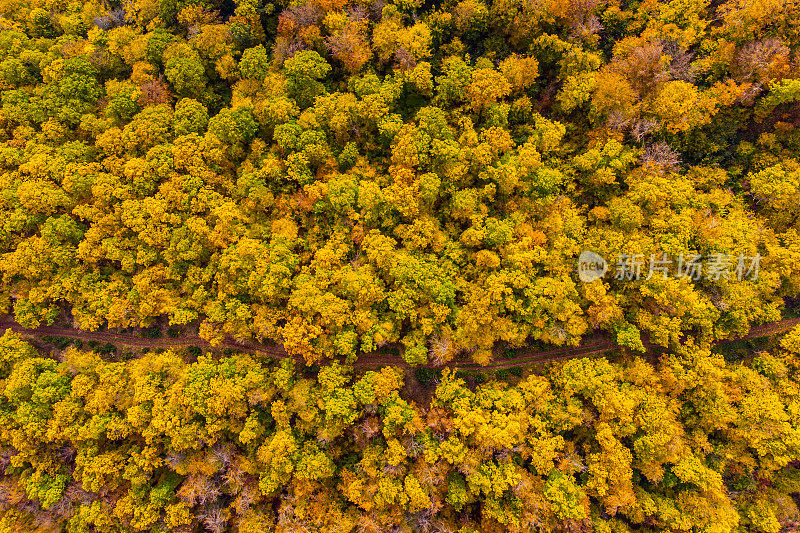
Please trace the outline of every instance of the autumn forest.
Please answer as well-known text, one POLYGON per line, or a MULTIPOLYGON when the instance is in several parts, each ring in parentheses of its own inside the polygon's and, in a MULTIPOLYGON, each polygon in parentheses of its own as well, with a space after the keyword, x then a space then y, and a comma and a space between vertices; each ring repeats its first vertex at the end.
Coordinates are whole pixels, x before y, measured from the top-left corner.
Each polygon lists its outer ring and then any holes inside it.
POLYGON ((413 533, 656 533, 783 533, 800 529, 800 0, 0 0, 0 533, 413 533))

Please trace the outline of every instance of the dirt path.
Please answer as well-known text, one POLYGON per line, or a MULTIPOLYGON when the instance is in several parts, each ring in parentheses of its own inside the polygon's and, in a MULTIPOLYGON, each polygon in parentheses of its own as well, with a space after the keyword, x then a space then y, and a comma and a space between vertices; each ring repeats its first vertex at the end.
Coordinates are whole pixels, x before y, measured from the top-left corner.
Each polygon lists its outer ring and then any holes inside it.
MULTIPOLYGON (((87 342, 92 341, 103 342, 136 348, 167 348, 183 346, 196 346, 207 349, 214 348, 209 342, 195 334, 183 335, 177 338, 160 338, 152 339, 105 331, 92 332, 54 326, 42 326, 32 329, 24 328, 7 316, 0 318, 0 330, 10 329, 21 334, 39 337, 44 336, 57 336, 82 340, 87 342)), ((615 342, 608 337, 598 333, 587 338, 584 343, 576 347, 563 347, 542 351, 533 351, 529 347, 515 350, 517 356, 507 359, 495 360, 484 366, 462 359, 452 361, 443 366, 455 369, 476 369, 497 370, 506 369, 522 365, 592 355, 619 348, 615 342)), ((277 344, 266 344, 249 341, 244 342, 227 339, 215 348, 228 348, 243 352, 265 355, 276 358, 292 358, 302 363, 304 358, 298 356, 290 356, 283 347, 277 344)), ((392 352, 400 346, 390 346, 360 356, 354 367, 377 367, 389 365, 403 367, 411 367, 399 356, 392 352)), ((793 318, 752 328, 747 335, 717 342, 723 343, 786 332, 800 323, 800 318, 793 318)), ((645 346, 649 351, 657 346, 645 341, 645 346)), ((438 368, 433 365, 418 365, 424 368, 438 368)))

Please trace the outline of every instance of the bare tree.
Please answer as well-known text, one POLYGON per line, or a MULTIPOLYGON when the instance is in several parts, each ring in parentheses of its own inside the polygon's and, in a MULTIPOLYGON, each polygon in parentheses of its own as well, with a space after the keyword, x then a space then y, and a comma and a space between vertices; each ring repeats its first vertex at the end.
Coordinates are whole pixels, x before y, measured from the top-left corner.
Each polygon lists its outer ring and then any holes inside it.
POLYGON ((322 12, 314 2, 306 2, 287 9, 280 15, 286 17, 293 21, 300 29, 319 25, 322 20, 322 12))
POLYGON ((443 364, 450 359, 453 352, 453 343, 449 337, 437 336, 430 339, 429 359, 434 366, 438 366, 443 364))
POLYGON ((127 22, 127 15, 124 7, 119 6, 109 10, 107 14, 94 17, 94 24, 99 28, 106 31, 120 26, 124 26, 127 22))
POLYGON ((624 128, 630 123, 630 119, 626 117, 622 111, 618 109, 615 109, 608 113, 607 122, 608 127, 614 130, 619 130, 624 128))
POLYGON ((673 79, 693 82, 696 73, 691 61, 695 54, 689 52, 676 41, 666 41, 663 46, 664 53, 672 58, 668 68, 670 74, 673 79))
POLYGON ((401 46, 395 53, 396 65, 403 70, 407 70, 412 68, 416 65, 416 61, 412 54, 404 47, 401 46))
POLYGON ((759 84, 778 74, 778 71, 787 70, 790 50, 781 39, 771 37, 747 43, 737 53, 734 65, 734 77, 740 82, 748 81, 759 84))
POLYGON ((661 83, 668 80, 671 75, 662 58, 664 54, 664 45, 658 39, 634 48, 626 57, 615 59, 610 65, 611 69, 623 75, 629 82, 632 88, 637 91, 640 97, 644 96, 650 93, 661 83))
POLYGON ((257 500, 257 490, 252 483, 246 483, 240 492, 235 502, 235 509, 238 514, 241 515, 245 514, 252 505, 257 500))
POLYGON ((635 120, 631 129, 631 134, 638 142, 642 142, 644 138, 660 127, 660 123, 658 120, 650 118, 640 118, 640 119, 635 120))
POLYGON ((178 497, 190 505, 194 505, 198 504, 204 505, 215 502, 221 497, 221 491, 219 485, 213 482, 205 476, 194 474, 187 477, 178 492, 178 497))
POLYGON ((177 452, 172 450, 166 454, 165 461, 167 465, 174 469, 176 467, 185 459, 185 453, 177 452))
POLYGON ((203 524, 206 530, 212 533, 221 533, 226 530, 228 520, 225 512, 219 507, 215 506, 201 513, 200 516, 203 524))
POLYGON ((658 143, 649 145, 645 150, 640 159, 643 164, 655 164, 663 166, 666 168, 674 168, 681 164, 680 154, 672 149, 667 143, 663 142, 658 143))
POLYGON ((229 443, 218 443, 213 446, 212 451, 213 457, 219 461, 225 468, 229 465, 233 456, 233 446, 229 443))

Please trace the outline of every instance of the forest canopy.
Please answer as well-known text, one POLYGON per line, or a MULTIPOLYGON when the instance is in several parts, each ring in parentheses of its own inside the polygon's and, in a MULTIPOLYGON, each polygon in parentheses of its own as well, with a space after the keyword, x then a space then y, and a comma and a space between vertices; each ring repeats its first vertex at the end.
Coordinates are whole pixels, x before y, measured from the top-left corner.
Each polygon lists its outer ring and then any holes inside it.
POLYGON ((769 350, 763 350, 743 365, 691 345, 664 356, 656 367, 639 356, 612 362, 605 358, 583 358, 553 365, 545 375, 530 374, 512 381, 492 379, 476 387, 448 369, 440 375, 427 406, 409 399, 401 370, 389 367, 360 373, 334 362, 311 375, 288 359, 273 364, 235 353, 216 358, 207 353, 187 362, 186 353, 171 350, 113 362, 72 345, 64 350, 59 361, 8 331, 0 339, 0 526, 2 533, 116 533, 146 531, 153 533, 444 532, 456 533, 605 532, 779 533, 800 519, 796 497, 800 489, 800 326, 769 350))
POLYGON ((742 0, 0 0, 0 322, 11 327, 0 334, 0 533, 345 533, 568 533, 780 533, 800 524, 800 329, 756 343, 753 326, 797 321, 800 290, 800 0, 742 0), (598 340, 615 352, 523 367, 499 359, 519 347, 544 355, 598 340), (406 364, 391 367, 366 353, 395 349, 406 364), (270 360, 264 347, 277 342, 289 357, 270 360), (69 331, 68 340, 42 331, 69 331))
POLYGON ((293 4, 245 1, 132 0, 121 3, 3 0, 0 4, 0 275, 0 307, 29 328, 64 318, 82 330, 147 326, 159 319, 195 328, 207 339, 273 340, 311 362, 333 357, 349 361, 389 343, 401 343, 406 362, 442 364, 462 352, 485 364, 495 345, 521 346, 529 341, 573 346, 594 329, 610 333, 622 345, 639 350, 642 337, 672 349, 688 335, 702 344, 743 334, 754 324, 775 321, 800 285, 798 119, 798 2, 780 0, 764 2, 550 0, 531 2, 466 0, 454 2, 316 0, 293 4), (716 257, 761 257, 758 278, 656 276, 580 283, 575 263, 582 250, 593 250, 612 262, 618 256, 716 257))

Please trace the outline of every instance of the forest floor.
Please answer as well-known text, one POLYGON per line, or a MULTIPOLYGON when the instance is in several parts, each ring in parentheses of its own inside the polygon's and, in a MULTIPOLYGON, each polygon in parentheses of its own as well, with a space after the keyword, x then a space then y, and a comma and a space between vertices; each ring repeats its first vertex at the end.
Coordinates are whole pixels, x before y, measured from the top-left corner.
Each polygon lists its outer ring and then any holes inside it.
MULTIPOLYGON (((10 329, 25 336, 34 338, 53 337, 63 337, 87 342, 104 343, 138 349, 166 349, 180 347, 197 347, 203 349, 226 349, 269 356, 277 359, 292 358, 305 365, 303 357, 290 355, 280 345, 225 339, 215 347, 195 333, 181 332, 180 336, 165 338, 146 338, 135 334, 106 331, 85 331, 67 327, 51 326, 42 326, 35 328, 25 328, 9 317, 0 317, 0 330, 10 329)), ((598 354, 622 348, 607 335, 596 333, 585 338, 580 346, 567 346, 544 350, 534 347, 505 350, 503 357, 496 349, 495 359, 487 365, 480 365, 469 360, 468 353, 442 365, 419 365, 413 368, 451 368, 457 370, 503 370, 530 364, 598 354)), ((353 367, 397 366, 411 368, 400 356, 401 345, 393 345, 359 356, 353 367)), ((779 334, 788 331, 800 323, 800 316, 754 327, 747 335, 718 341, 717 345, 779 334)), ((647 358, 655 360, 664 348, 644 340, 647 358)))

